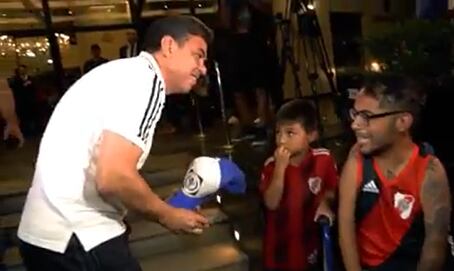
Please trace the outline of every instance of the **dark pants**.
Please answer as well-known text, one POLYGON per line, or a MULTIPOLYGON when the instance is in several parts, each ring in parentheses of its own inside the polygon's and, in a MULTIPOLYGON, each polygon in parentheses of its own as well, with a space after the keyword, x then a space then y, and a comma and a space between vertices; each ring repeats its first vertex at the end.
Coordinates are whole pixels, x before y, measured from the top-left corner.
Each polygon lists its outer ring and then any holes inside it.
MULTIPOLYGON (((307 267, 309 268, 302 270, 298 270, 301 271, 321 271, 324 269, 321 267, 307 267)), ((264 269, 264 271, 295 271, 297 270, 283 269, 264 269)))
POLYGON ((123 234, 101 244, 87 252, 83 248, 77 237, 73 235, 64 254, 53 252, 21 241, 20 246, 20 252, 25 266, 28 271, 142 271, 136 259, 134 259, 129 250, 127 236, 123 234))

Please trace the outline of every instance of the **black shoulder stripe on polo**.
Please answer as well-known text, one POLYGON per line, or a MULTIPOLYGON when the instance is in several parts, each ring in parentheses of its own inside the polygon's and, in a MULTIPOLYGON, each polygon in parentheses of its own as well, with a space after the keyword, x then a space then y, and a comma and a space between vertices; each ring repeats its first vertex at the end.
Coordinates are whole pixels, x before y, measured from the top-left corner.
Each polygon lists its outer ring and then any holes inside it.
POLYGON ((155 99, 155 103, 152 108, 152 112, 149 116, 147 120, 146 125, 144 129, 144 131, 142 135, 142 139, 144 142, 148 138, 150 126, 151 128, 154 123, 155 125, 157 121, 155 121, 158 113, 161 109, 162 105, 162 103, 160 103, 160 96, 162 95, 161 90, 162 92, 161 83, 160 81, 158 88, 157 89, 157 93, 158 97, 159 98, 155 99))
POLYGON ((159 95, 159 90, 157 86, 158 78, 157 74, 155 74, 153 81, 152 90, 150 94, 150 97, 143 117, 139 128, 138 137, 143 137, 146 127, 145 123, 148 118, 150 114, 150 109, 152 105, 155 106, 157 102, 159 95))

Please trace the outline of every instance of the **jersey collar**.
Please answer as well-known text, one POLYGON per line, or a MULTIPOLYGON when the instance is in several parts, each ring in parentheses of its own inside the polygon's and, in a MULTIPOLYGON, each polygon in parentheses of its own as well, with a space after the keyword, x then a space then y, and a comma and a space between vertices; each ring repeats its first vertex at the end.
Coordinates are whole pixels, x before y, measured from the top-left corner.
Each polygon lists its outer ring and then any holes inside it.
POLYGON ((145 58, 150 66, 150 68, 154 70, 155 71, 157 75, 159 80, 162 81, 162 86, 164 90, 166 89, 165 82, 159 65, 153 55, 145 51, 142 51, 139 55, 139 57, 141 57, 145 58))

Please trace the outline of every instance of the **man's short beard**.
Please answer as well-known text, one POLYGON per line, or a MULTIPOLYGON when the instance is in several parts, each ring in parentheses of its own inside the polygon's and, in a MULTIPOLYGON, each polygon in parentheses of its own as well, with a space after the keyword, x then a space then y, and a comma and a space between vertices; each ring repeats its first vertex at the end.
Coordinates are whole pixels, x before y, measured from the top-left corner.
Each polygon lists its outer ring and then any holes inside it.
POLYGON ((391 142, 386 144, 383 144, 383 145, 377 148, 370 151, 370 152, 366 154, 364 155, 371 156, 378 156, 390 149, 392 146, 391 142))

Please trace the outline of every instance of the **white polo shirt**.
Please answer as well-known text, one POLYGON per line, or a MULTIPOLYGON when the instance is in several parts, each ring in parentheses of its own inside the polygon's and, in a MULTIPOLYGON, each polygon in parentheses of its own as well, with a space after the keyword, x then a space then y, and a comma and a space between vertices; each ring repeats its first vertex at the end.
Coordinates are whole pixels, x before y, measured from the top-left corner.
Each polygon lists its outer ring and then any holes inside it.
POLYGON ((85 75, 72 86, 62 98, 54 110, 41 141, 32 184, 27 197, 18 231, 18 238, 33 245, 57 252, 63 253, 72 234, 76 234, 86 251, 106 241, 122 234, 126 229, 122 221, 126 213, 121 204, 112 205, 102 199, 96 188, 94 175, 93 152, 103 130, 108 130, 121 135, 141 148, 143 152, 137 165, 138 170, 142 167, 150 151, 155 128, 165 102, 165 86, 160 69, 151 54, 142 52, 138 57, 115 60, 97 67, 85 75))

